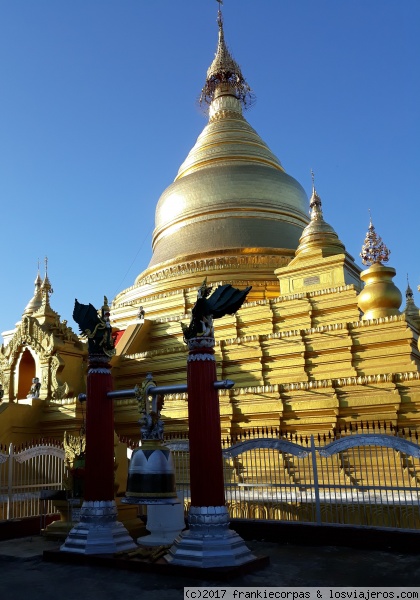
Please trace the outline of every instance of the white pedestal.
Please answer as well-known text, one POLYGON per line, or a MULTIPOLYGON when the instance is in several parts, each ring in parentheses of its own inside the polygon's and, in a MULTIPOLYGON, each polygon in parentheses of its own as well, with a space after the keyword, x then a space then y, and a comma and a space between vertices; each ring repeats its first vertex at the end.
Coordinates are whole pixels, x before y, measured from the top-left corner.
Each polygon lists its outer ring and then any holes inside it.
POLYGON ((148 505, 147 510, 147 520, 146 529, 151 532, 150 535, 139 537, 136 542, 142 546, 152 546, 169 545, 173 543, 175 539, 185 527, 183 503, 172 505, 148 505))
POLYGON ((225 506, 191 507, 188 516, 189 530, 185 531, 178 536, 165 556, 165 560, 173 565, 193 566, 204 568, 238 566, 257 560, 247 547, 244 541, 236 532, 229 529, 229 515, 225 506))
POLYGON ((82 554, 114 554, 121 551, 128 551, 135 550, 137 547, 133 540, 124 526, 117 519, 117 510, 115 501, 84 501, 80 513, 80 522, 75 525, 71 530, 60 550, 64 552, 70 552, 82 554))

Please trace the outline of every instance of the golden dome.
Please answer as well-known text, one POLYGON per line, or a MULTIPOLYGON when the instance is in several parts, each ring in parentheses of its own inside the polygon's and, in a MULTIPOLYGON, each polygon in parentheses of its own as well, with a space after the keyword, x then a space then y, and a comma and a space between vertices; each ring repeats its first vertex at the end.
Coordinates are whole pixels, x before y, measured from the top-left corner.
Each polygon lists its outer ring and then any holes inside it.
POLYGON ((210 67, 201 98, 210 104, 208 123, 180 168, 175 180, 163 193, 158 202, 152 243, 153 253, 149 268, 181 257, 202 255, 210 252, 249 248, 257 248, 264 255, 274 249, 296 249, 303 228, 308 222, 306 214, 307 199, 304 190, 297 181, 286 173, 279 161, 242 115, 242 105, 249 105, 250 89, 225 45, 221 17, 219 12, 219 41, 215 59, 210 67))

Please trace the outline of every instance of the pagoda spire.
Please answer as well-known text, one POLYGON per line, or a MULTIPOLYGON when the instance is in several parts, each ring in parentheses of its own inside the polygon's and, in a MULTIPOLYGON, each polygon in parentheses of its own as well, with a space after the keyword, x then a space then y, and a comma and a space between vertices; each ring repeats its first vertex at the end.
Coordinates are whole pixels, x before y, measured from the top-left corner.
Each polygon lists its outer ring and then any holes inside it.
POLYGON ((310 210, 310 215, 311 221, 316 220, 323 220, 322 203, 321 199, 317 193, 315 186, 315 176, 313 171, 311 168, 312 188, 312 193, 309 204, 310 210))
POLYGON ((406 297, 406 304, 405 308, 403 312, 408 318, 414 321, 418 328, 420 324, 420 310, 416 305, 414 301, 413 295, 413 291, 409 284, 408 273, 407 276, 407 286, 405 295, 406 297))
POLYGON ((315 188, 315 178, 314 173, 311 169, 312 185, 312 194, 309 202, 310 212, 310 222, 303 231, 299 241, 299 244, 294 257, 311 255, 320 252, 324 256, 329 256, 337 254, 341 254, 345 252, 345 248, 343 244, 332 226, 327 223, 324 219, 322 208, 322 201, 315 188))
POLYGON ((27 305, 24 310, 23 315, 31 315, 39 309, 42 303, 42 298, 41 291, 42 281, 40 276, 39 263, 39 258, 38 261, 38 267, 37 274, 36 278, 34 282, 35 287, 33 296, 27 305))
POLYGON ((225 40, 223 24, 223 17, 221 9, 222 0, 217 0, 219 5, 217 21, 219 30, 217 49, 213 60, 207 72, 206 82, 201 92, 199 103, 210 105, 214 99, 217 91, 225 90, 236 96, 245 109, 253 103, 253 95, 250 87, 242 74, 240 66, 233 58, 226 44, 225 40))
POLYGON ((45 298, 45 302, 49 307, 49 298, 53 291, 50 281, 48 277, 48 257, 45 257, 45 274, 43 282, 41 287, 43 298, 45 298))
POLYGON ((53 292, 53 289, 48 276, 48 259, 49 258, 45 257, 45 273, 40 290, 41 293, 42 303, 39 309, 36 314, 37 318, 42 317, 54 317, 58 314, 51 308, 50 303, 50 297, 53 292))
POLYGON ((35 282, 35 291, 39 291, 41 287, 42 283, 42 281, 40 275, 40 268, 39 257, 38 259, 38 265, 37 270, 37 274, 34 284, 35 282))

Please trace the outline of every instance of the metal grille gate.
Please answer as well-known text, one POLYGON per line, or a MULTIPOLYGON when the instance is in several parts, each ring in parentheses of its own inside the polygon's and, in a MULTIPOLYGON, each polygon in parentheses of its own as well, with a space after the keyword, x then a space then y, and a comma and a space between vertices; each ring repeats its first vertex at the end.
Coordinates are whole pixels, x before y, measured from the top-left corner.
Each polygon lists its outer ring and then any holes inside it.
MULTIPOLYGON (((315 523, 319 525, 334 524, 391 527, 416 530, 420 529, 420 447, 412 442, 398 437, 380 434, 349 435, 324 446, 316 446, 312 435, 306 447, 283 439, 258 438, 241 442, 223 450, 226 501, 232 518, 261 519, 315 523)), ((178 490, 184 494, 184 504, 187 510, 190 501, 189 482, 189 459, 188 442, 168 442, 167 446, 173 451, 178 490)))
POLYGON ((10 443, 7 453, 4 449, 0 451, 0 520, 6 520, 34 516, 54 512, 51 501, 47 501, 41 508, 41 491, 62 489, 65 468, 64 464, 65 452, 60 446, 53 444, 41 444, 20 450, 16 450, 14 446, 10 443))

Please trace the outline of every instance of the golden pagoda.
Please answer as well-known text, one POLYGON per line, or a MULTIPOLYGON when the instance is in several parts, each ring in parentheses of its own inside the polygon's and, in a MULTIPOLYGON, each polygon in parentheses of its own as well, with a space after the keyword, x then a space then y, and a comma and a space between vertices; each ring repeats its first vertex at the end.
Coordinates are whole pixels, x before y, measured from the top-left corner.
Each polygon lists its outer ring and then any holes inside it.
MULTIPOLYGON (((112 306, 113 324, 124 332, 117 347, 115 370, 117 387, 130 388, 150 371, 159 385, 185 383, 186 349, 182 339, 181 322, 187 322, 197 289, 206 276, 209 283, 232 283, 239 287, 252 285, 248 303, 235 315, 222 319, 216 327, 218 376, 235 380, 236 386, 220 394, 222 431, 230 434, 261 425, 301 433, 326 431, 351 421, 382 420, 395 424, 417 426, 420 357, 416 340, 418 324, 399 312, 398 291, 392 282, 393 269, 375 264, 362 273, 332 227, 324 219, 321 200, 313 183, 309 223, 306 214, 306 199, 300 185, 285 172, 280 162, 248 123, 242 113, 252 102, 252 92, 225 43, 222 15, 218 12, 219 35, 216 55, 208 70, 200 101, 209 105, 209 121, 180 168, 173 184, 164 191, 157 204, 152 257, 147 270, 138 276, 133 286, 117 295, 112 306), (367 301, 362 282, 372 293, 374 274, 380 271, 376 299, 367 301)), ((188 428, 185 394, 165 399, 164 415, 167 431, 182 432, 188 428)), ((117 428, 129 435, 136 435, 129 401, 115 407, 117 428)))
MULTIPOLYGON (((362 272, 332 226, 326 222, 314 179, 308 219, 306 194, 300 184, 284 170, 283 166, 243 115, 253 101, 252 91, 226 44, 221 9, 218 13, 218 41, 215 57, 209 68, 201 96, 202 104, 208 106, 208 122, 171 183, 157 202, 150 263, 129 288, 120 292, 111 303, 111 320, 119 339, 112 362, 116 389, 131 389, 151 372, 158 385, 186 384, 186 351, 181 324, 188 323, 198 288, 206 277, 208 286, 229 283, 240 288, 253 286, 247 301, 236 314, 219 319, 215 332, 218 379, 234 379, 235 388, 219 392, 223 435, 262 426, 300 433, 327 432, 346 423, 373 420, 415 429, 420 425, 420 355, 417 343, 420 323, 418 310, 407 295, 407 309, 400 313, 401 295, 391 280, 396 270, 383 265, 389 254, 370 222, 361 258, 369 267, 362 272)), ((76 393, 83 391, 85 346, 49 307, 49 286, 36 279, 34 295, 16 329, 8 335, 0 354, 1 377, 5 393, 0 409, 0 437, 19 428, 2 425, 4 415, 23 407, 18 396, 26 395, 30 376, 41 378, 40 396, 27 402, 43 406, 20 430, 21 437, 41 431, 50 436, 78 429, 76 393), (26 359, 28 365, 25 383, 20 384, 26 359)), ((167 395, 162 413, 166 433, 188 431, 186 394, 167 395)), ((138 408, 136 399, 115 400, 115 426, 118 434, 138 439, 138 408)))
POLYGON ((13 330, 3 333, 4 343, 0 348, 0 378, 3 394, 0 402, 0 437, 2 441, 16 443, 37 437, 55 437, 62 440, 65 429, 76 427, 76 414, 80 409, 76 404, 76 396, 85 389, 87 351, 86 346, 51 306, 50 297, 53 291, 48 275, 46 259, 44 280, 40 278, 39 269, 35 282, 35 293, 25 308, 21 320, 13 330))

